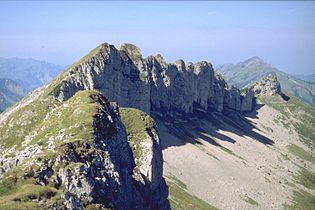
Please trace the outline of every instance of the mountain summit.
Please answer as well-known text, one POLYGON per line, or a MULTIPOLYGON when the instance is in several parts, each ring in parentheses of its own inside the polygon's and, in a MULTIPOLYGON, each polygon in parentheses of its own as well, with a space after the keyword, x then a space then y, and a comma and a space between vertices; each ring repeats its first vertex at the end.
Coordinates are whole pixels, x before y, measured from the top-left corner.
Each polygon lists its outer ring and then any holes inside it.
POLYGON ((281 84, 282 88, 286 91, 298 97, 305 102, 315 106, 315 83, 309 82, 299 79, 293 75, 290 75, 281 71, 267 63, 258 57, 256 56, 245 61, 234 64, 230 64, 222 65, 218 67, 217 71, 221 73, 228 84, 233 85, 239 88, 249 87, 259 80, 272 73, 276 74, 278 79, 281 84))
POLYGON ((242 62, 240 62, 240 64, 245 66, 258 65, 270 65, 268 64, 261 59, 260 57, 256 56, 255 56, 242 62))

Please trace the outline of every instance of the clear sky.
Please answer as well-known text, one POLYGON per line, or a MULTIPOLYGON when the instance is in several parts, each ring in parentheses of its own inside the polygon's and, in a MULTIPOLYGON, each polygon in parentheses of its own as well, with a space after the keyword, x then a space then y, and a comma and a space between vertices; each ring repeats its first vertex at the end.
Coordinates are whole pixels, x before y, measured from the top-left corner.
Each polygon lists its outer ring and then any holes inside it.
POLYGON ((160 53, 169 62, 173 62, 179 58, 194 62, 201 60, 209 61, 216 65, 224 63, 236 63, 256 55, 283 71, 296 74, 306 74, 315 73, 315 2, 303 1, 280 1, 230 2, 226 1, 220 2, 208 1, 196 2, 178 1, 146 2, 142 1, 106 2, 98 1, 94 2, 74 1, 65 2, 59 1, 28 2, 20 1, 16 2, 0 1, 0 57, 29 57, 64 65, 70 64, 84 55, 99 44, 105 42, 118 46, 126 42, 135 44, 140 47, 144 56, 153 55, 160 53))

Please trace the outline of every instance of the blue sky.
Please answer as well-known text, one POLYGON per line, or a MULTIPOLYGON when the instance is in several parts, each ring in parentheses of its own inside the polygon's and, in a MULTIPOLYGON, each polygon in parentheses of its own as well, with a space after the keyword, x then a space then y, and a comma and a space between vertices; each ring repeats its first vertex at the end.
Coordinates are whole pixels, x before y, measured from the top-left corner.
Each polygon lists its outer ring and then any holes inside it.
POLYGON ((201 60, 206 60, 216 65, 224 63, 234 63, 245 60, 256 55, 283 71, 296 74, 306 74, 315 73, 315 2, 274 1, 232 2, 225 1, 221 2, 208 1, 196 2, 179 1, 171 2, 146 2, 142 1, 132 2, 106 2, 98 1, 94 2, 74 1, 64 2, 60 1, 26 2, 22 1, 16 2, 0 1, 0 57, 30 57, 63 65, 70 64, 77 60, 99 44, 105 42, 118 46, 126 42, 135 44, 140 47, 144 56, 153 55, 160 53, 169 62, 173 62, 179 58, 194 62, 201 60))

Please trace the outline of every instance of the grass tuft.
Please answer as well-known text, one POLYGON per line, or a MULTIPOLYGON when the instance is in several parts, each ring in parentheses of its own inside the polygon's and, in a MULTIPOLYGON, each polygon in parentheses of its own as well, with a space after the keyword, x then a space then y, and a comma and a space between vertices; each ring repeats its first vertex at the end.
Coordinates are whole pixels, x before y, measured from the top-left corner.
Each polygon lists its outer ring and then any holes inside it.
POLYGON ((241 196, 241 199, 248 203, 252 205, 258 206, 258 202, 251 198, 245 195, 246 196, 241 196))
POLYGON ((169 199, 171 207, 171 209, 176 210, 217 210, 217 208, 213 206, 193 195, 188 192, 185 184, 176 178, 172 176, 166 178, 166 181, 169 188, 169 199))
POLYGON ((289 150, 289 152, 298 157, 302 159, 310 162, 314 164, 315 164, 315 155, 294 144, 291 144, 287 146, 288 150, 289 150))

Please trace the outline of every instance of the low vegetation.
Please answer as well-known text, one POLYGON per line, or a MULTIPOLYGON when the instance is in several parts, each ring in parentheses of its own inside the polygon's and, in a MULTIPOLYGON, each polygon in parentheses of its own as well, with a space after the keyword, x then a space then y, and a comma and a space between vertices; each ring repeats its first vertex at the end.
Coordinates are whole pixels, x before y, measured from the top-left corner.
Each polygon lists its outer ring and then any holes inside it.
POLYGON ((176 210, 216 210, 218 209, 213 206, 212 206, 204 201, 193 195, 189 193, 185 184, 176 178, 172 176, 168 177, 166 177, 166 181, 169 188, 169 200, 171 205, 171 209, 176 210))
POLYGON ((287 128, 289 129, 289 125, 293 125, 295 130, 299 135, 301 139, 304 143, 312 148, 315 148, 315 108, 301 101, 301 100, 294 96, 285 92, 285 94, 291 98, 287 101, 284 101, 281 97, 267 98, 263 97, 259 97, 259 101, 279 111, 283 115, 277 120, 280 122, 287 128))
POLYGON ((19 148, 24 140, 25 136, 29 135, 33 130, 38 130, 41 126, 45 117, 49 110, 53 108, 55 103, 47 100, 42 101, 38 101, 30 104, 13 113, 6 123, 2 123, 0 128, 0 132, 3 136, 0 136, 1 144, 3 146, 9 148, 15 145, 19 148), (14 130, 9 128, 14 127, 14 130))
POLYGON ((291 144, 287 146, 289 152, 298 157, 302 159, 310 162, 314 164, 315 164, 315 154, 313 154, 294 144, 291 144))
POLYGON ((137 165, 137 159, 138 161, 141 156, 142 152, 141 143, 140 145, 141 140, 142 140, 147 137, 147 130, 153 128, 155 125, 155 121, 148 115, 142 111, 139 110, 134 108, 120 108, 120 114, 122 121, 126 128, 129 143, 133 151, 133 154, 137 165))
POLYGON ((301 168, 298 175, 295 176, 295 180, 297 183, 302 185, 307 188, 315 190, 315 175, 307 169, 301 168))
MULTIPOLYGON (((277 110, 282 114, 277 119, 277 123, 280 123, 289 130, 292 128, 299 134, 300 140, 312 150, 314 149, 315 145, 315 108, 303 102, 299 99, 291 94, 285 93, 287 95, 291 98, 287 101, 283 101, 280 97, 268 98, 260 97, 259 101, 277 110)), ((285 209, 291 209, 308 210, 315 209, 315 196, 308 192, 301 190, 297 183, 311 190, 315 190, 315 176, 312 172, 305 168, 301 167, 297 175, 294 176, 295 183, 289 184, 297 190, 293 190, 293 199, 291 204, 284 204, 285 209)), ((291 144, 287 146, 288 151, 302 160, 315 164, 315 158, 314 154, 306 150, 301 147, 294 144, 291 144)))
POLYGON ((258 202, 251 198, 245 195, 246 196, 241 196, 241 199, 248 203, 252 205, 258 206, 258 202))
POLYGON ((313 210, 315 206, 315 196, 305 191, 293 191, 293 199, 292 204, 284 204, 284 208, 290 210, 313 210))
MULTIPOLYGON (((33 157, 2 175, 0 183, 0 209, 45 209, 57 202, 62 202, 61 195, 65 193, 60 185, 57 188, 52 180, 48 185, 40 185, 38 181, 39 171, 42 166, 36 164, 36 162, 47 162, 47 160, 54 160, 59 155, 64 155, 66 150, 72 149, 77 156, 83 158, 90 154, 94 153, 92 145, 95 138, 94 133, 96 128, 93 125, 96 119, 101 118, 107 110, 104 104, 103 96, 96 91, 80 91, 73 97, 61 105, 57 104, 49 105, 43 101, 34 102, 24 107, 13 115, 7 124, 0 128, 0 131, 13 124, 20 130, 8 129, 5 136, 0 136, 1 144, 7 147, 14 145, 18 145, 17 150, 21 149, 25 135, 34 134, 30 139, 29 144, 40 145, 47 147, 48 142, 52 137, 55 146, 55 150, 44 150, 39 154, 33 157), (11 132, 18 133, 12 137, 6 134, 11 132)), ((78 167, 85 163, 76 162, 68 165, 54 165, 53 171, 57 171, 60 166, 65 169, 78 167)), ((104 132, 113 128, 104 126, 99 128, 104 132)), ((106 136, 110 137, 109 132, 106 136)))
MULTIPOLYGON (((0 188, 0 203, 1 209, 37 209, 45 209, 45 207, 41 205, 37 202, 41 200, 47 202, 50 206, 57 200, 61 198, 61 189, 57 189, 53 187, 49 186, 44 186, 37 184, 35 178, 24 178, 34 172, 31 168, 25 171, 21 167, 17 167, 9 172, 1 179, 0 188)), ((35 176, 37 174, 32 174, 35 176)))

